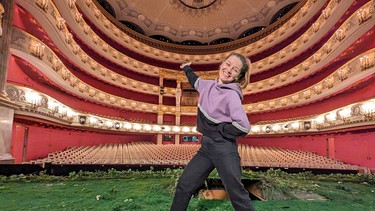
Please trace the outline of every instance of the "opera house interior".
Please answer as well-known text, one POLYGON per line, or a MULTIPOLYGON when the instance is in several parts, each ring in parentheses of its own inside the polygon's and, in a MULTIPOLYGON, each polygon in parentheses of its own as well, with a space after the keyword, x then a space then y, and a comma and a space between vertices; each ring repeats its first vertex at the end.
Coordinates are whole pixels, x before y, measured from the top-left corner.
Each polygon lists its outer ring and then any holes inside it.
POLYGON ((375 28, 374 1, 368 0, 200 0, 123 0, 0 0, 0 164, 38 165, 51 164, 64 165, 105 164, 123 166, 185 166, 200 147, 201 134, 196 130, 198 92, 192 88, 180 67, 182 63, 191 62, 197 75, 205 79, 216 79, 220 63, 233 51, 242 54, 251 60, 250 82, 243 91, 242 104, 251 125, 249 134, 237 140, 242 167, 253 169, 271 168, 292 169, 310 169, 318 171, 351 171, 375 174, 375 28))

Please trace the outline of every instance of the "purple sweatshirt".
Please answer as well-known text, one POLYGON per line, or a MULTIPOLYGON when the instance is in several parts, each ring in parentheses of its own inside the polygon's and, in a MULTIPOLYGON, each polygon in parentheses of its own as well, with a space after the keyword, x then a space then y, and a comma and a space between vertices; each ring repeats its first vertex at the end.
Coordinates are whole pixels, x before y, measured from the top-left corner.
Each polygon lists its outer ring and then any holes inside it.
POLYGON ((243 95, 240 88, 236 83, 220 84, 218 83, 218 79, 212 80, 205 80, 197 76, 189 66, 185 66, 183 69, 192 87, 193 87, 199 92, 200 96, 198 104, 197 125, 197 131, 201 132, 204 135, 214 138, 223 138, 231 140, 234 140, 238 137, 246 136, 250 130, 250 125, 245 111, 242 106, 243 95))

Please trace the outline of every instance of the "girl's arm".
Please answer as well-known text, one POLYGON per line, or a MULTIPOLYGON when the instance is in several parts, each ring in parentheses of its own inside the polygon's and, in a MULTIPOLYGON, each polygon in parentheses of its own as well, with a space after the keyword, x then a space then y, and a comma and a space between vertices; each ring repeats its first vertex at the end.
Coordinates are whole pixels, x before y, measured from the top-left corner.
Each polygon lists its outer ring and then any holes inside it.
POLYGON ((192 62, 188 62, 188 63, 181 64, 180 67, 185 73, 186 77, 187 77, 190 84, 193 88, 197 88, 195 86, 195 84, 199 77, 195 74, 193 70, 190 66, 192 62))

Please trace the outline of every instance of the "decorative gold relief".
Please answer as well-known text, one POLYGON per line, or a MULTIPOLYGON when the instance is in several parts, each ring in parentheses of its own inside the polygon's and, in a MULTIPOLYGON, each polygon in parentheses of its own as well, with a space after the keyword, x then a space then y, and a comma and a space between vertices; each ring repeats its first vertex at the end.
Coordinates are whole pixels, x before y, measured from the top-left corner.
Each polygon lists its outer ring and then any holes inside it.
POLYGON ((4 8, 4 7, 0 2, 0 37, 3 36, 3 15, 5 11, 4 8))
POLYGON ((318 84, 314 86, 314 92, 317 94, 321 94, 323 89, 323 85, 322 84, 318 84))
MULTIPOLYGON (((49 0, 36 0, 36 4, 42 9, 45 11, 47 11, 49 3, 49 0)), ((1 10, 0 8, 0 12, 1 14, 1 10)), ((3 9, 4 11, 4 8, 3 9)))

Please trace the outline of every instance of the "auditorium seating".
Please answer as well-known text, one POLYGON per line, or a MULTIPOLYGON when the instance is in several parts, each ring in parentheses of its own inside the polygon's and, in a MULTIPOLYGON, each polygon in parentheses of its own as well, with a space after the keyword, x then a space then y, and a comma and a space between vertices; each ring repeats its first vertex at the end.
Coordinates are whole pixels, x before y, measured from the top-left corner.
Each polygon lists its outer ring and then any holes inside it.
MULTIPOLYGON (((88 146, 70 147, 63 151, 50 152, 47 157, 30 161, 30 163, 39 164, 47 163, 62 164, 117 164, 162 165, 174 165, 185 166, 201 146, 199 144, 163 145, 157 145, 151 142, 133 142, 125 144, 105 144, 93 146, 88 146)), ((354 165, 346 164, 338 160, 318 155, 314 153, 296 150, 291 150, 272 147, 266 147, 252 146, 244 144, 239 144, 238 149, 241 160, 242 167, 257 167, 280 168, 302 168, 325 169, 334 169, 357 170, 361 167, 354 165)))

